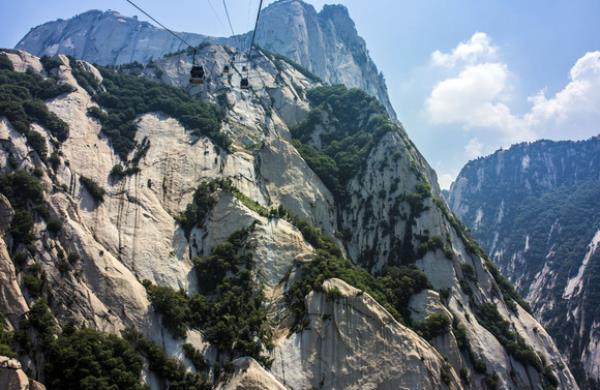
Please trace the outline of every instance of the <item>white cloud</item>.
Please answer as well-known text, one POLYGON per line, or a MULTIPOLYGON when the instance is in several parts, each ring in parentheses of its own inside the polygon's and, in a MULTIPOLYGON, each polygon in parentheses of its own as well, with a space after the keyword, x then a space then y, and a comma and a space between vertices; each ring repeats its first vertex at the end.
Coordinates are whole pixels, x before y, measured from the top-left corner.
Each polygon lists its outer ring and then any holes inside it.
POLYGON ((484 145, 476 138, 471 138, 465 146, 464 148, 466 156, 470 159, 472 159, 478 157, 482 155, 484 150, 484 145))
POLYGON ((466 66, 458 75, 444 80, 435 85, 425 103, 429 120, 434 124, 458 124, 470 129, 486 130, 498 133, 505 139, 510 141, 532 139, 532 134, 522 126, 521 121, 512 114, 510 109, 505 102, 505 97, 510 90, 509 79, 509 73, 507 65, 502 63, 487 63, 466 66))
POLYGON ((438 183, 441 189, 445 189, 448 190, 454 180, 456 175, 446 174, 441 174, 438 178, 438 183))
POLYGON ((450 53, 444 53, 438 50, 432 53, 431 57, 431 61, 433 65, 445 67, 452 67, 458 64, 472 64, 484 61, 494 60, 498 49, 492 44, 491 40, 487 34, 482 32, 475 32, 468 41, 459 43, 450 53))
MULTIPOLYGON (((488 139, 493 138, 496 145, 486 145, 488 149, 523 141, 529 141, 540 138, 559 139, 577 139, 586 138, 600 133, 600 51, 588 52, 577 61, 570 71, 570 79, 567 85, 551 97, 547 97, 545 92, 541 91, 529 98, 531 109, 524 115, 515 115, 508 104, 510 93, 514 88, 508 65, 497 60, 497 51, 490 38, 484 33, 475 33, 468 42, 461 43, 449 53, 433 52, 431 61, 436 65, 453 67, 451 75, 435 84, 425 102, 425 110, 430 122, 437 125, 460 125, 468 132, 488 139)), ((465 147, 466 155, 472 155, 478 149, 472 138, 465 147)))
POLYGON ((547 98, 542 90, 529 99, 532 104, 531 111, 524 116, 525 125, 536 130, 540 137, 551 138, 585 138, 600 133, 600 51, 589 52, 579 58, 570 71, 570 80, 568 84, 551 98, 547 98))

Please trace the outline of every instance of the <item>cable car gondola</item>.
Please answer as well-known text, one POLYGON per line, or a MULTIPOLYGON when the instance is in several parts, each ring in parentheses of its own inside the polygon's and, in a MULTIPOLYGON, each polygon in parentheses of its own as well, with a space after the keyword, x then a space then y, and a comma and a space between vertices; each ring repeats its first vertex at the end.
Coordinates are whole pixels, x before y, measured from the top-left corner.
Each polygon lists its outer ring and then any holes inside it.
POLYGON ((230 69, 229 66, 230 65, 224 65, 223 72, 224 74, 228 74, 230 69))
POLYGON ((247 77, 243 77, 241 80, 240 85, 241 89, 248 89, 250 88, 249 83, 249 81, 247 77))
POLYGON ((205 74, 203 66, 199 65, 193 65, 191 70, 190 73, 190 78, 189 82, 192 84, 203 84, 205 80, 205 74))

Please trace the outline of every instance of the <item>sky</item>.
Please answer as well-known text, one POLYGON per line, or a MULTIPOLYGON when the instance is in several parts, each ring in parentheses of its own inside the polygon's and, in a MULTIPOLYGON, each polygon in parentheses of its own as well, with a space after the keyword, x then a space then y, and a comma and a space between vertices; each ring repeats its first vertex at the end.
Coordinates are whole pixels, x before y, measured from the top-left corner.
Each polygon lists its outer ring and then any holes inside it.
MULTIPOLYGON (((585 139, 600 133, 600 0, 430 0, 411 1, 391 0, 341 0, 333 1, 307 0, 319 10, 323 4, 335 2, 346 5, 375 62, 386 78, 390 98, 400 120, 417 146, 437 172, 441 186, 446 189, 466 162, 512 144, 540 139, 585 139)), ((142 21, 146 19, 124 0, 57 0, 50 2, 35 0, 4 1, 0 7, 3 22, 0 26, 0 47, 12 47, 33 27, 50 20, 67 18, 90 9, 114 9, 125 15, 138 15, 142 21)), ((232 35, 225 21, 222 0, 176 0, 168 2, 155 0, 136 0, 139 4, 172 29, 218 36, 232 35)), ((249 31, 258 0, 227 0, 235 33, 249 31)))

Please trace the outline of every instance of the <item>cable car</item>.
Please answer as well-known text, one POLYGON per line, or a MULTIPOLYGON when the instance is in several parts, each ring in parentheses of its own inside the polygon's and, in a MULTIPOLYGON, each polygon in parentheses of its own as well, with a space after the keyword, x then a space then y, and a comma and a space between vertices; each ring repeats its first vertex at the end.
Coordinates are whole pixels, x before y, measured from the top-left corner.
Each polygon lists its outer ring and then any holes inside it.
POLYGON ((247 72, 247 66, 245 65, 243 66, 242 67, 242 72, 247 72))
POLYGON ((205 74, 204 69, 202 66, 198 65, 193 65, 190 74, 190 80, 189 80, 191 84, 203 84, 205 79, 205 74))
POLYGON ((223 72, 224 74, 228 74, 230 69, 229 66, 230 65, 224 65, 223 72))
POLYGON ((243 77, 241 80, 240 85, 241 89, 248 89, 250 88, 248 79, 247 77, 243 77))

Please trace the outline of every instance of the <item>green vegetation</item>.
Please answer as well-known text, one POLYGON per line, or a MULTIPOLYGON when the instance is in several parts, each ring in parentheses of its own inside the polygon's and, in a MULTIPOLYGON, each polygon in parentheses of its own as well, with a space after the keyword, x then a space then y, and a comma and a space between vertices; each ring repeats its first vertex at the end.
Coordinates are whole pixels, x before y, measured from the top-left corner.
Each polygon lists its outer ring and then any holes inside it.
POLYGON ((485 362, 476 356, 471 346, 467 336, 466 330, 464 325, 459 322, 455 315, 452 325, 452 331, 454 336, 457 343, 458 348, 470 359, 475 371, 481 374, 485 374, 487 370, 485 362))
POLYGON ((112 335, 101 333, 91 329, 81 329, 67 328, 51 345, 46 354, 46 364, 45 368, 46 382, 49 389, 80 390, 112 389, 117 390, 141 390, 146 388, 141 382, 141 374, 144 362, 134 348, 122 338, 112 335))
POLYGON ((12 347, 13 338, 13 334, 8 330, 7 326, 6 321, 0 313, 0 356, 6 356, 12 358, 16 358, 16 354, 12 347))
POLYGON ((511 324, 503 319, 499 313, 495 304, 487 302, 477 306, 475 310, 479 323, 492 333, 505 348, 511 356, 525 365, 529 365, 541 372, 543 368, 543 362, 533 349, 525 342, 523 338, 511 329, 511 324))
POLYGON ((43 350, 46 350, 55 340, 58 328, 55 318, 53 316, 47 303, 44 299, 37 299, 30 308, 30 310, 23 319, 21 319, 18 332, 15 336, 21 347, 28 351, 32 349, 31 341, 29 338, 29 331, 35 331, 40 342, 43 350))
POLYGON ((425 274, 414 266, 388 266, 376 277, 361 268, 353 265, 343 257, 341 252, 332 239, 324 234, 318 229, 298 218, 286 214, 287 219, 301 231, 305 240, 315 247, 317 256, 312 262, 302 264, 302 278, 292 286, 286 293, 288 304, 296 317, 297 330, 306 325, 306 309, 304 301, 305 296, 312 290, 322 291, 322 285, 325 280, 332 278, 340 278, 355 287, 370 294, 375 300, 381 304, 398 320, 407 324, 411 323, 408 308, 408 301, 412 295, 431 287, 425 274))
POLYGON ((278 215, 279 210, 270 210, 245 195, 235 187, 230 178, 216 179, 201 183, 197 188, 194 194, 192 202, 187 206, 185 211, 176 218, 188 237, 194 226, 203 226, 209 213, 217 202, 215 194, 218 190, 222 190, 231 194, 243 204, 263 217, 273 217, 278 215))
POLYGON ((40 58, 40 62, 41 62, 43 66, 45 71, 49 73, 51 70, 56 68, 63 64, 62 63, 62 62, 57 56, 51 57, 45 55, 40 58))
POLYGON ((37 153, 41 160, 46 161, 47 157, 47 146, 45 138, 38 132, 31 129, 27 134, 27 142, 32 149, 37 153))
POLYGON ((68 125, 54 114, 47 109, 44 100, 48 100, 73 91, 72 87, 67 84, 60 84, 51 78, 45 79, 31 72, 24 73, 13 71, 5 61, 9 61, 4 55, 0 58, 6 58, 0 66, 0 116, 6 117, 15 129, 26 137, 31 147, 39 153, 41 158, 45 159, 45 140, 42 148, 43 139, 40 134, 32 131, 31 126, 34 122, 44 127, 61 142, 67 139, 69 132, 68 125))
POLYGON ((459 372, 460 377, 463 382, 468 385, 470 385, 471 381, 471 378, 468 370, 466 367, 462 367, 459 372))
MULTIPOLYGON (((93 74, 89 72, 84 68, 84 64, 75 58, 69 57, 73 75, 79 85, 87 91, 90 96, 94 96, 98 92, 102 91, 101 85, 93 74)), ((91 106, 90 111, 95 108, 91 106)))
POLYGON ((139 353, 146 358, 150 371, 154 372, 163 382, 161 388, 176 390, 210 390, 211 387, 205 376, 187 372, 184 366, 176 359, 168 356, 160 346, 147 339, 138 331, 132 329, 128 329, 123 332, 124 339, 139 353))
POLYGON ((464 224, 450 211, 442 200, 438 199, 434 199, 434 203, 439 208, 455 230, 465 245, 468 251, 484 260, 486 267, 493 277, 499 287, 504 299, 506 303, 512 311, 516 311, 515 302, 519 304, 525 311, 532 312, 529 305, 514 288, 514 286, 503 276, 495 265, 488 257, 475 240, 471 238, 464 224))
POLYGON ((264 295, 260 286, 255 283, 251 272, 254 267, 254 262, 251 256, 244 253, 248 237, 253 227, 235 233, 225 242, 214 248, 210 256, 195 258, 194 263, 201 293, 191 298, 192 320, 193 326, 203 329, 206 339, 222 351, 228 351, 232 358, 250 355, 267 366, 271 363, 261 354, 263 346, 272 348, 265 310, 263 306, 264 295))
POLYGON ((440 378, 442 382, 448 386, 450 385, 452 377, 451 374, 451 369, 450 365, 446 362, 444 362, 441 367, 440 370, 440 378))
POLYGON ((132 162, 132 166, 125 168, 119 163, 115 164, 110 171, 109 176, 112 180, 118 181, 124 178, 124 177, 134 175, 140 172, 140 168, 137 165, 138 161, 135 161, 135 156, 132 162))
POLYGON ((196 350, 193 345, 189 343, 185 343, 183 346, 184 356, 189 359, 195 367, 197 371, 204 372, 209 369, 209 364, 200 351, 196 350))
MULTIPOLYGON (((311 104, 311 110, 305 120, 295 127, 291 129, 294 145, 307 163, 333 194, 336 199, 338 207, 343 208, 350 199, 348 184, 351 179, 360 176, 373 149, 386 134, 397 133, 402 139, 408 149, 414 148, 397 124, 390 119, 385 109, 376 99, 357 89, 348 89, 340 85, 318 87, 308 91, 307 96, 311 104)), ((378 221, 383 236, 390 236, 389 248, 385 251, 388 258, 386 263, 392 265, 410 265, 430 251, 441 250, 449 260, 454 256, 451 246, 440 237, 417 236, 421 243, 415 247, 413 229, 419 216, 429 208, 424 201, 431 197, 431 187, 415 159, 409 156, 410 166, 418 181, 413 192, 397 193, 397 184, 393 184, 388 192, 382 188, 378 195, 382 199, 394 197, 395 201, 389 213, 389 219, 378 221), (404 235, 398 238, 394 233, 394 229, 402 220, 406 221, 404 235), (404 203, 411 208, 405 212, 404 203)), ((375 222, 372 197, 368 197, 360 204, 364 226, 375 222)), ((373 261, 379 254, 372 247, 362 252, 357 262, 369 269, 374 265, 373 261)), ((397 159, 402 155, 399 151, 390 158, 397 159)), ((388 163, 388 159, 381 166, 381 170, 388 163)))
POLYGON ((489 374, 486 374, 484 379, 487 389, 492 390, 496 390, 498 387, 499 376, 495 373, 491 374, 487 373, 489 374))
POLYGON ((38 215, 44 218, 48 218, 48 213, 47 206, 43 197, 43 190, 39 179, 22 170, 20 170, 7 174, 0 174, 0 193, 6 196, 15 211, 15 214, 11 223, 10 231, 14 241, 15 248, 20 244, 28 244, 33 238, 32 233, 34 221, 34 217, 38 215))
POLYGON ((14 338, 24 352, 43 354, 45 364, 44 368, 45 383, 49 390, 78 390, 107 389, 115 390, 126 389, 140 390, 148 388, 142 384, 143 355, 148 361, 150 370, 156 373, 165 383, 164 388, 190 390, 209 389, 204 378, 194 374, 188 374, 177 360, 167 357, 164 351, 157 345, 148 341, 135 331, 125 331, 125 339, 91 329, 77 329, 71 325, 66 325, 60 334, 57 323, 45 300, 39 299, 32 305, 30 310, 21 321, 19 329, 14 338))
MULTIPOLYGON (((589 374, 579 358, 587 346, 593 342, 594 327, 600 317, 600 289, 592 287, 600 285, 600 252, 596 251, 589 260, 585 275, 585 286, 575 301, 578 308, 587 314, 583 320, 571 319, 566 315, 575 305, 574 301, 563 299, 562 295, 569 279, 574 277, 581 262, 589 249, 588 245, 598 230, 600 218, 600 183, 597 176, 599 164, 598 154, 600 140, 594 138, 586 141, 576 142, 544 142, 515 146, 508 153, 511 162, 496 180, 484 182, 481 193, 473 193, 468 201, 482 208, 484 214, 491 210, 497 210, 504 199, 504 220, 498 224, 488 222, 475 231, 475 235, 489 248, 495 233, 499 234, 503 258, 494 259, 502 269, 509 269, 509 259, 516 255, 521 259, 517 274, 523 294, 527 293, 536 275, 546 267, 555 282, 544 289, 542 299, 534 303, 539 309, 544 302, 554 302, 538 314, 561 351, 569 358, 571 371, 583 387, 600 387, 600 383, 587 384, 589 374), (526 173, 521 173, 520 162, 526 155, 531 156, 531 165, 526 173), (557 164, 557 173, 548 176, 547 164, 557 164), (553 187, 541 186, 542 181, 550 177, 553 187), (531 188, 517 184, 524 180, 531 184, 531 188), (522 251, 527 236, 528 250, 522 251)), ((476 164, 492 173, 495 166, 481 166, 488 161, 484 160, 476 164)), ((467 170, 471 176, 474 171, 467 170)))
POLYGON ((190 325, 190 320, 191 314, 187 297, 183 291, 176 291, 167 287, 154 286, 146 280, 144 282, 150 301, 157 312, 161 314, 161 319, 163 326, 169 330, 174 337, 179 338, 185 338, 187 329, 190 325))
POLYGON ((424 321, 417 323, 414 325, 420 335, 427 340, 431 341, 436 337, 441 336, 447 334, 450 330, 450 320, 445 314, 441 313, 433 313, 427 317, 424 321))
POLYGON ((7 53, 2 52, 1 54, 0 52, 0 70, 5 70, 14 71, 14 67, 12 63, 6 54, 7 53))
POLYGON ((453 255, 454 256, 451 248, 449 244, 445 242, 443 238, 439 236, 431 236, 433 237, 428 237, 426 241, 422 241, 418 247, 416 257, 421 258, 428 252, 432 251, 441 250, 448 259, 452 261, 453 255))
POLYGON ((63 225, 61 220, 53 217, 52 217, 47 220, 46 225, 47 223, 47 229, 50 234, 54 235, 58 234, 61 230, 63 225))
POLYGON ((544 369, 543 374, 545 382, 544 390, 546 390, 557 389, 559 385, 560 384, 551 367, 547 365, 544 369))
POLYGON ((345 186, 350 179, 356 176, 364 165, 371 150, 386 133, 396 130, 396 126, 388 117, 384 108, 376 99, 357 89, 349 89, 340 85, 319 87, 309 90, 307 96, 313 108, 306 119, 292 130, 292 135, 295 140, 294 144, 303 157, 311 168, 339 200, 343 200, 347 198, 345 186), (311 144, 312 135, 319 125, 324 128, 320 134, 321 148, 318 149, 311 144))
POLYGON ((25 269, 23 274, 21 278, 23 284, 27 289, 28 293, 34 298, 38 298, 42 296, 43 290, 46 283, 46 276, 40 265, 37 263, 35 263, 25 269))
POLYGON ((251 356, 267 366, 271 363, 262 353, 263 346, 269 348, 271 344, 265 309, 264 310, 262 288, 254 282, 252 275, 254 264, 251 256, 244 253, 247 245, 247 238, 253 228, 253 226, 233 234, 224 242, 216 246, 208 257, 194 257, 194 265, 198 279, 199 293, 187 297, 182 291, 178 292, 166 287, 157 287, 145 282, 153 307, 161 316, 163 324, 175 337, 184 338, 188 328, 202 329, 205 338, 219 350, 232 359, 242 356, 251 356))
POLYGON ((128 155, 136 146, 135 136, 137 129, 135 119, 140 115, 151 112, 162 112, 180 121, 183 126, 197 136, 201 135, 210 137, 215 143, 224 149, 228 150, 231 142, 220 130, 223 114, 217 106, 193 98, 181 89, 167 86, 158 82, 127 74, 103 67, 98 67, 103 77, 102 85, 77 62, 73 61, 74 75, 79 83, 92 95, 94 99, 107 113, 102 113, 98 110, 94 110, 94 116, 102 122, 102 131, 110 140, 113 148, 123 161, 127 161, 128 155))
POLYGON ((104 196, 107 192, 103 188, 92 179, 84 176, 80 176, 79 181, 96 202, 100 203, 104 200, 104 196))
POLYGON ((202 226, 205 222, 208 215, 216 203, 217 201, 214 195, 215 191, 220 187, 217 181, 213 181, 209 182, 204 182, 199 185, 194 194, 192 202, 187 206, 185 211, 176 218, 188 238, 192 229, 196 226, 202 226))
POLYGON ((476 273, 474 268, 471 264, 467 263, 461 263, 461 270, 464 276, 468 279, 474 281, 476 281, 476 273))

